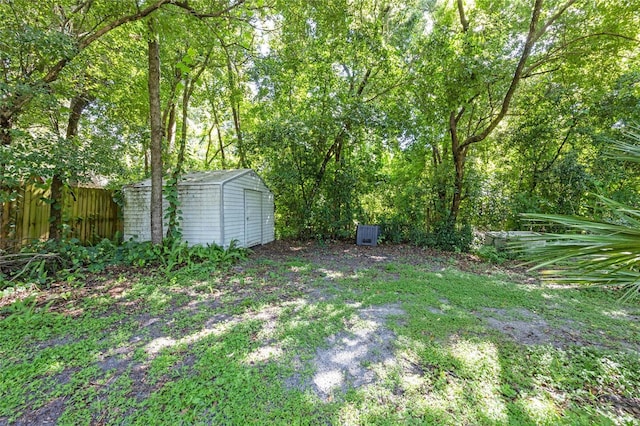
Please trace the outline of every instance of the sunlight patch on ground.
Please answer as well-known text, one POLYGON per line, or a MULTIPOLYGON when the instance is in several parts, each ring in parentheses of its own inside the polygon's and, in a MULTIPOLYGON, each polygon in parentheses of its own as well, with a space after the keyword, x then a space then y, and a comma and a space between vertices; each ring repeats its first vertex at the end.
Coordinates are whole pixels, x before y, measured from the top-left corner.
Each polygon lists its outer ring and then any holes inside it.
POLYGON ((561 298, 557 295, 546 293, 541 293, 541 295, 543 298, 549 300, 558 299, 561 298))
POLYGON ((45 374, 53 374, 58 373, 64 370, 64 368, 65 368, 63 363, 59 361, 55 361, 50 364, 49 364, 47 370, 46 368, 45 374))
POLYGON ((277 325, 278 319, 283 309, 281 307, 273 306, 268 306, 252 316, 249 314, 252 319, 256 319, 263 322, 263 326, 261 330, 257 333, 256 338, 262 340, 266 340, 270 339, 274 337, 277 325))
POLYGON ((340 271, 335 271, 323 268, 319 268, 318 271, 319 272, 324 274, 326 278, 332 280, 344 278, 344 273, 340 271))
POLYGON ((357 402, 348 403, 342 406, 338 414, 339 421, 335 424, 346 425, 392 424, 405 424, 399 420, 408 409, 401 395, 395 393, 388 388, 377 383, 364 386, 360 391, 361 399, 357 402), (391 412, 394 420, 389 419, 391 412), (378 420, 387 418, 385 421, 378 420))
POLYGON ((332 369, 334 370, 324 371, 318 372, 313 378, 313 382, 320 393, 324 394, 328 396, 333 389, 344 387, 345 383, 344 376, 341 369, 332 369))
POLYGON ((382 262, 388 260, 388 257, 386 256, 367 256, 371 259, 377 262, 382 262))
POLYGON ((150 294, 146 296, 146 299, 150 305, 155 306, 163 306, 167 304, 171 301, 171 295, 164 292, 158 289, 156 289, 150 294))
POLYGON ((292 300, 281 303, 282 308, 288 308, 292 309, 293 312, 296 313, 300 311, 306 307, 310 305, 307 299, 301 298, 297 298, 292 300))
POLYGON ((340 409, 339 416, 339 424, 344 425, 356 425, 363 424, 363 420, 361 417, 361 411, 354 403, 350 403, 345 405, 340 409))
POLYGON ((447 382, 446 389, 429 392, 425 395, 424 402, 424 409, 446 412, 448 411, 453 412, 459 411, 459 407, 461 406, 465 393, 465 389, 460 380, 445 374, 442 376, 447 382))
POLYGON ((347 321, 346 330, 327 337, 328 348, 318 348, 312 362, 316 372, 310 380, 299 377, 293 377, 288 380, 290 386, 306 390, 311 390, 324 401, 329 401, 337 394, 342 394, 350 388, 358 388, 375 382, 378 375, 376 366, 387 365, 395 365, 396 361, 393 352, 394 333, 385 327, 386 319, 390 316, 405 313, 398 305, 390 304, 360 310, 347 321))
POLYGON ((283 354, 283 350, 279 347, 269 345, 271 346, 264 346, 259 348, 253 352, 247 355, 244 361, 246 365, 247 364, 252 365, 256 363, 264 362, 280 358, 283 354))
MULTIPOLYGON (((480 382, 476 384, 475 389, 469 389, 474 395, 479 410, 488 418, 497 422, 504 422, 508 420, 507 411, 499 389, 501 369, 499 362, 498 351, 494 344, 490 342, 486 342, 476 343, 464 340, 462 340, 451 345, 450 351, 451 355, 461 361, 464 369, 468 371, 471 375, 478 377, 480 382)), ((471 387, 469 383, 467 386, 471 387)))
POLYGON ((145 352, 152 357, 156 356, 161 350, 166 348, 184 344, 191 344, 211 335, 220 335, 226 332, 233 326, 241 322, 243 318, 234 318, 225 322, 216 324, 211 327, 207 327, 195 333, 186 336, 180 339, 174 339, 170 337, 160 337, 153 340, 146 345, 145 346, 145 352))
MULTIPOLYGON (((211 335, 220 335, 226 332, 232 327, 238 324, 246 321, 257 320, 264 322, 263 327, 256 337, 266 340, 274 335, 278 318, 283 309, 282 307, 268 306, 258 311, 251 311, 238 316, 233 317, 223 322, 216 321, 216 322, 211 321, 201 330, 197 332, 179 339, 175 339, 163 336, 153 340, 145 346, 145 351, 151 356, 155 356, 164 348, 185 344, 191 344, 211 335)), ((251 354, 246 358, 254 357, 257 359, 264 358, 266 355, 278 353, 277 350, 265 350, 261 353, 251 354)), ((154 321, 150 321, 146 324, 151 325, 154 321)))
POLYGON ((273 342, 276 335, 276 331, 279 317, 283 310, 283 307, 269 306, 254 314, 245 314, 245 316, 255 320, 259 320, 263 322, 261 330, 255 335, 255 339, 266 343, 246 356, 243 362, 248 365, 252 365, 256 363, 263 362, 279 358, 283 355, 283 351, 279 344, 273 342))
POLYGON ((618 310, 612 310, 610 311, 602 311, 602 314, 608 317, 615 319, 631 320, 636 319, 626 311, 618 310))
POLYGON ((523 400, 524 411, 538 424, 546 424, 558 417, 558 413, 557 408, 553 401, 548 398, 543 394, 539 394, 530 396, 523 400))

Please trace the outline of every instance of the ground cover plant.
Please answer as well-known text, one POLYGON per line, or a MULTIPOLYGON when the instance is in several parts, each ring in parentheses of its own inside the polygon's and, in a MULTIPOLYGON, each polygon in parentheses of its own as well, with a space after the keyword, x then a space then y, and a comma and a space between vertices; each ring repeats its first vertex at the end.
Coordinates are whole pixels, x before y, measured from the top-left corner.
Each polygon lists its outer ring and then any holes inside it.
POLYGON ((551 285, 503 264, 487 264, 472 256, 438 252, 406 246, 357 247, 351 244, 276 242, 255 250, 247 260, 223 267, 211 262, 184 264, 182 268, 106 266, 100 273, 87 271, 81 280, 58 280, 39 292, 29 288, 6 290, 0 304, 0 424, 338 424, 640 424, 640 305, 637 300, 619 301, 619 294, 609 289, 551 285))

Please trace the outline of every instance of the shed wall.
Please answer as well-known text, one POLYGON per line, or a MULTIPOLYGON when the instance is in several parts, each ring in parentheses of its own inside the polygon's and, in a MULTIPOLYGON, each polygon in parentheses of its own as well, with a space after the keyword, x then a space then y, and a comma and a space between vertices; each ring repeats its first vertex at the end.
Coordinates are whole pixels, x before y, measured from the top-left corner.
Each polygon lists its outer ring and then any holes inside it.
MULTIPOLYGON (((200 185, 198 186, 180 186, 178 194, 182 219, 180 224, 183 235, 183 240, 192 245, 200 244, 204 245, 213 243, 221 244, 220 212, 220 185, 200 185)), ((150 209, 150 187, 130 187, 125 189, 124 226, 124 240, 134 238, 139 241, 147 241, 151 240, 150 209)), ((163 198, 163 217, 169 206, 168 201, 163 198)), ((164 236, 168 228, 168 220, 163 218, 163 234, 164 236)))
POLYGON ((262 244, 266 244, 275 240, 275 233, 274 210, 274 194, 267 189, 263 194, 262 208, 263 210, 262 214, 263 228, 263 239, 262 244))
POLYGON ((220 185, 215 185, 180 186, 179 193, 180 207, 182 219, 180 223, 183 235, 183 240, 188 242, 190 246, 199 244, 204 245, 214 243, 222 245, 220 215, 220 185))
MULTIPOLYGON (((125 241, 132 238, 138 241, 151 241, 150 202, 151 197, 150 188, 146 187, 139 188, 133 187, 124 188, 124 207, 123 211, 124 217, 124 227, 123 236, 125 241)), ((168 203, 163 200, 163 211, 168 207, 168 203)), ((166 229, 166 223, 163 223, 163 230, 166 229)))
MULTIPOLYGON (((182 217, 181 226, 184 241, 192 245, 200 244, 204 245, 213 243, 228 247, 232 240, 238 240, 240 246, 246 247, 245 228, 245 189, 261 192, 261 244, 265 244, 274 240, 274 196, 255 172, 250 172, 229 180, 222 185, 223 194, 220 183, 189 185, 179 185, 180 208, 182 217)), ((150 223, 150 186, 131 186, 124 188, 124 240, 134 238, 139 241, 147 241, 151 240, 150 223)), ((167 220, 164 218, 163 233, 165 235, 168 225, 167 220)), ((168 208, 168 202, 163 200, 163 212, 168 208)))
POLYGON ((261 244, 265 244, 274 240, 273 219, 273 196, 261 179, 254 173, 247 173, 224 184, 224 195, 223 199, 224 205, 224 246, 228 246, 233 239, 238 240, 241 246, 246 246, 245 230, 244 191, 246 189, 262 192, 262 213, 261 217, 262 227, 262 233, 261 244))

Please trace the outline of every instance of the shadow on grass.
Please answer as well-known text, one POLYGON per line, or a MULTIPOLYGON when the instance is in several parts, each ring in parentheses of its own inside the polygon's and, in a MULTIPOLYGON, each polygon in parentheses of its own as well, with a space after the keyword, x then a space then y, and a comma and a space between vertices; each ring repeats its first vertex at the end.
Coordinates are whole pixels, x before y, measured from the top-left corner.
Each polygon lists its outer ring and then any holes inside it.
POLYGON ((130 285, 119 281, 74 304, 84 311, 79 315, 62 315, 43 309, 19 313, 0 322, 0 422, 30 424, 52 421, 61 424, 209 424, 410 424, 576 424, 612 420, 607 411, 619 409, 618 418, 629 418, 637 394, 640 366, 636 355, 575 346, 523 345, 489 326, 482 309, 534 312, 548 324, 569 318, 600 327, 620 324, 611 337, 620 340, 631 338, 637 329, 621 327, 627 316, 604 309, 608 299, 594 296, 588 306, 581 306, 560 290, 531 287, 447 270, 431 272, 412 265, 383 263, 354 271, 338 263, 329 265, 295 259, 281 264, 265 262, 215 274, 210 271, 192 271, 167 277, 145 277, 130 285), (321 390, 318 385, 318 358, 336 358, 325 365, 335 380, 321 390), (394 306, 389 315, 372 316, 374 311, 394 306))

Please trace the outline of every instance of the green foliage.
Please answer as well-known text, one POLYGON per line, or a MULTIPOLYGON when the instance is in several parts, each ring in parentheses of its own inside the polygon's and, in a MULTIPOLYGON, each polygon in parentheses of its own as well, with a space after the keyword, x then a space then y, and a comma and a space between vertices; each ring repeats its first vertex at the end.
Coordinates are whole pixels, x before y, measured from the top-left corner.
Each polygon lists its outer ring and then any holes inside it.
POLYGON ((180 225, 182 218, 182 212, 180 209, 180 203, 178 187, 178 182, 180 178, 180 174, 172 174, 172 176, 167 179, 163 189, 163 198, 167 201, 168 205, 164 212, 165 219, 168 219, 168 228, 166 237, 172 241, 180 241, 182 237, 182 233, 180 225))
MULTIPOLYGON (((533 269, 543 269, 556 264, 557 269, 545 270, 545 274, 555 281, 621 287, 627 290, 623 297, 637 297, 640 292, 640 273, 637 260, 640 255, 640 210, 604 197, 600 197, 602 209, 609 212, 610 221, 606 222, 582 217, 558 215, 524 214, 525 219, 539 227, 558 225, 566 229, 566 233, 543 234, 539 236, 528 238, 518 248, 526 251, 532 262, 536 264, 533 269), (527 250, 527 243, 531 241, 545 241, 545 245, 539 245, 527 250)), ((640 136, 635 132, 628 133, 629 142, 614 142, 615 152, 611 155, 618 159, 634 162, 640 162, 640 136)))
POLYGON ((543 269, 553 265, 558 265, 553 269, 545 269, 544 274, 554 281, 595 285, 605 285, 626 288, 625 297, 636 297, 640 291, 640 272, 637 267, 637 258, 640 253, 640 211, 603 198, 602 203, 618 217, 618 223, 599 222, 583 218, 556 215, 524 214, 524 218, 539 226, 554 224, 564 226, 570 232, 562 234, 545 234, 525 239, 525 243, 531 241, 546 241, 545 245, 528 250, 527 255, 536 266, 532 269, 543 269))
POLYGON ((428 247, 446 251, 457 252, 467 252, 471 249, 471 245, 473 241, 473 232, 471 226, 467 224, 459 226, 447 221, 443 222, 438 222, 431 231, 421 228, 419 224, 413 223, 405 223, 398 221, 393 222, 382 222, 380 225, 380 235, 384 241, 394 243, 409 243, 417 246, 428 247))
POLYGON ((237 247, 234 240, 227 249, 214 244, 205 246, 198 245, 189 247, 186 243, 166 238, 162 245, 155 245, 150 242, 138 242, 130 240, 118 245, 105 238, 94 246, 83 246, 77 239, 43 242, 23 248, 24 260, 18 267, 7 268, 0 277, 0 290, 22 283, 35 284, 39 286, 45 286, 56 280, 62 280, 82 285, 85 272, 100 272, 110 265, 129 265, 137 268, 152 267, 162 267, 166 273, 179 269, 199 266, 214 270, 247 258, 248 250, 237 247))
POLYGON ((475 254, 482 259, 489 262, 496 264, 503 264, 508 258, 508 254, 504 251, 499 251, 495 246, 483 245, 475 251, 475 254))
MULTIPOLYGON (((486 127, 509 87, 531 16, 532 2, 446 2, 424 1, 350 2, 342 1, 246 1, 218 18, 193 19, 199 13, 215 15, 218 2, 166 2, 153 14, 161 42, 163 127, 167 136, 162 154, 165 170, 174 168, 181 139, 186 142, 184 169, 254 167, 276 194, 276 236, 327 239, 352 237, 354 223, 385 223, 384 240, 464 250, 465 242, 446 222, 454 193, 463 197, 458 220, 486 230, 524 228, 519 213, 580 214, 595 218, 603 212, 585 208, 595 189, 612 199, 633 204, 640 201, 636 188, 640 173, 637 167, 604 162, 602 153, 612 129, 638 117, 640 73, 637 69, 638 2, 572 3, 562 14, 559 1, 544 2, 538 27, 542 31, 506 117, 483 142, 467 145, 462 191, 455 190, 450 116, 457 116, 460 139, 486 127), (469 29, 461 21, 457 5, 462 4, 469 29), (187 114, 189 125, 181 128, 182 117, 187 114)), ((54 173, 68 183, 100 175, 116 186, 148 176, 149 117, 145 21, 120 20, 158 2, 94 0, 79 7, 74 1, 42 2, 15 0, 0 3, 0 14, 4 19, 0 34, 0 117, 10 119, 11 145, 0 145, 0 201, 16 199, 15 187, 31 179, 47 181, 54 173), (70 113, 70 100, 82 96, 89 100, 74 139, 63 138, 70 113), (83 45, 103 27, 126 21, 125 25, 100 35, 99 42, 83 45)), ((179 208, 176 194, 167 188, 169 237, 179 240, 179 208)))
POLYGON ((409 228, 410 230, 409 224, 403 224, 398 221, 384 221, 379 223, 379 234, 382 240, 382 241, 395 244, 399 243, 406 242, 408 238, 409 228))
POLYGON ((432 247, 447 251, 466 252, 470 250, 473 239, 473 234, 471 226, 469 224, 465 224, 459 227, 454 223, 450 221, 441 222, 436 225, 433 232, 429 236, 428 245, 432 247))

